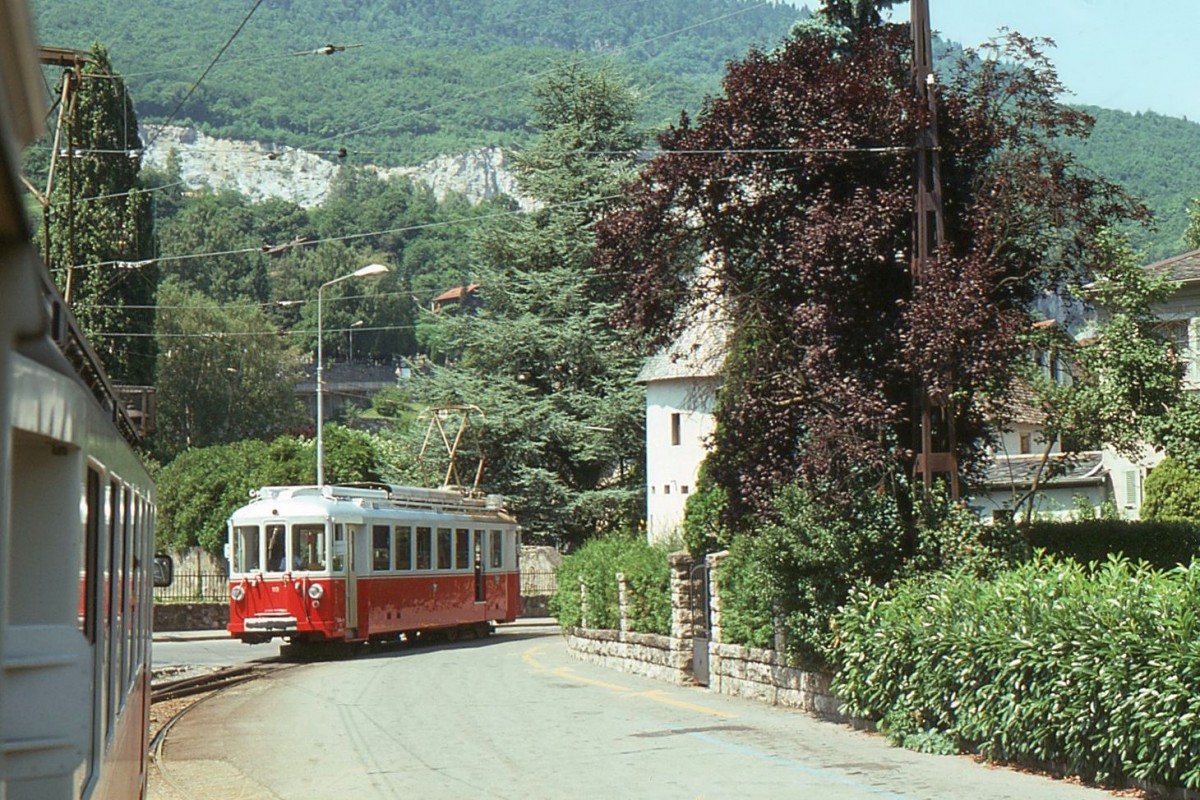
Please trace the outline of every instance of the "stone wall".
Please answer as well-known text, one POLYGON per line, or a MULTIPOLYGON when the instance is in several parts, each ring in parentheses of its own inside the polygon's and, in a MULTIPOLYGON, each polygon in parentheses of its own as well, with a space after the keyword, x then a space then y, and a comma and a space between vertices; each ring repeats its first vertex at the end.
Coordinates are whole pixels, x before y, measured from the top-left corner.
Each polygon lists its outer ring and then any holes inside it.
POLYGON ((225 630, 229 619, 229 603, 156 603, 153 608, 153 630, 157 632, 172 631, 225 630))
MULTIPOLYGON (((709 623, 706 627, 701 603, 705 587, 696 583, 703 571, 693 571, 694 561, 684 552, 669 556, 672 606, 671 636, 639 634, 629 631, 625 612, 627 589, 623 575, 617 575, 621 627, 617 631, 580 628, 565 631, 569 652, 580 660, 680 685, 696 683, 693 660, 693 639, 709 631, 709 659, 708 690, 757 700, 864 727, 874 726, 868 721, 849 718, 841 712, 841 702, 830 690, 830 675, 789 667, 782 651, 753 648, 722 642, 720 572, 726 552, 707 556, 708 578, 709 623)), ((582 598, 586 625, 586 592, 582 598)))
POLYGON ((602 666, 681 685, 690 681, 689 663, 691 658, 690 640, 685 648, 678 639, 661 635, 605 630, 576 628, 565 631, 569 650, 575 658, 602 666))

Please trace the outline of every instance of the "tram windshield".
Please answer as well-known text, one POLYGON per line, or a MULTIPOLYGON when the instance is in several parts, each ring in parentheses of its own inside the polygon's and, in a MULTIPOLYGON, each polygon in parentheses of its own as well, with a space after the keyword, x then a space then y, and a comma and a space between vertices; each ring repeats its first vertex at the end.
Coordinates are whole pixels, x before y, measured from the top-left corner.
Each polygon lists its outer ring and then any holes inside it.
POLYGON ((293 568, 299 570, 324 570, 326 566, 326 529, 324 524, 297 524, 292 526, 292 533, 291 546, 293 561, 293 568))
POLYGON ((237 573, 247 573, 260 567, 260 553, 259 526, 235 526, 233 540, 233 571, 237 573))

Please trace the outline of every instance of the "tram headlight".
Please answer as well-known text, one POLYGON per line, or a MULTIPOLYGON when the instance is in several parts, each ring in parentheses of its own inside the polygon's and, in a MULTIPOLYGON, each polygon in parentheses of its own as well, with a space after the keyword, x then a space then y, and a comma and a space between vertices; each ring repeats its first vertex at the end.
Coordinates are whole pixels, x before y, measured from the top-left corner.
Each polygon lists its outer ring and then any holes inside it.
POLYGON ((236 602, 241 602, 245 596, 245 588, 239 584, 234 586, 230 590, 230 597, 236 602))
POLYGON ((322 585, 314 583, 309 586, 307 593, 310 598, 315 601, 319 600, 323 597, 324 589, 322 585))

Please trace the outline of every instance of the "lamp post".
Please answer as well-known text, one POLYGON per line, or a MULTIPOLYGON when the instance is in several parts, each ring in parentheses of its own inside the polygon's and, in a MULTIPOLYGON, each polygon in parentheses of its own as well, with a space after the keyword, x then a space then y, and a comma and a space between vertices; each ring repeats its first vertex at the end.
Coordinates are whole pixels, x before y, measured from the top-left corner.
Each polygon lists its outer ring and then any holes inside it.
POLYGON ((382 264, 374 263, 363 267, 353 272, 326 282, 318 288, 318 333, 316 375, 317 379, 317 486, 324 487, 323 424, 323 392, 324 388, 323 371, 323 323, 322 306, 324 289, 347 279, 379 275, 389 272, 388 267, 382 264))
POLYGON ((348 331, 349 341, 349 354, 348 361, 353 364, 353 337, 354 329, 362 326, 365 324, 365 320, 357 320, 351 324, 348 331))

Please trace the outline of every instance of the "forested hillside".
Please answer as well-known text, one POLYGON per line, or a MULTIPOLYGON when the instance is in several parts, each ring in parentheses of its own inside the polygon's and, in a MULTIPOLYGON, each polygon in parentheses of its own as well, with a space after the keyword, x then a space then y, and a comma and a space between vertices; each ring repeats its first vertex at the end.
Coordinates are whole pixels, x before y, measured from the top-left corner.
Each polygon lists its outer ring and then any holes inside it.
MULTIPOLYGON (((348 163, 415 164, 434 156, 492 144, 519 148, 531 142, 529 88, 564 53, 577 53, 589 61, 615 60, 638 94, 642 126, 653 129, 677 118, 681 109, 695 115, 705 94, 716 92, 726 60, 741 57, 752 44, 774 46, 808 10, 748 0, 450 0, 263 0, 233 43, 176 114, 175 123, 194 125, 215 136, 296 146, 330 154, 347 147, 348 163), (327 44, 352 46, 331 56, 312 53, 327 44)), ((167 119, 252 6, 251 0, 34 0, 39 37, 47 44, 85 49, 97 40, 107 47, 115 69, 126 77, 139 117, 145 124, 167 119)), ((1152 113, 1135 114, 1092 107, 1097 124, 1090 141, 1069 143, 1086 165, 1142 196, 1156 215, 1157 231, 1132 231, 1135 244, 1150 261, 1180 252, 1188 201, 1200 193, 1200 125, 1152 113)), ((939 60, 946 64, 958 54, 958 45, 947 41, 939 47, 939 60)))
MULTIPOLYGON (((179 111, 175 121, 198 126, 216 135, 328 150, 346 147, 359 160, 386 164, 417 163, 431 156, 490 144, 517 145, 529 142, 529 87, 563 53, 579 53, 589 59, 611 58, 624 64, 642 101, 643 123, 653 127, 676 119, 681 108, 696 111, 704 94, 715 90, 726 60, 742 56, 752 44, 774 46, 804 12, 788 5, 735 0, 474 0, 265 0, 213 69, 179 111), (332 55, 311 54, 326 45, 360 45, 332 55)), ((48 45, 86 49, 98 40, 108 48, 115 68, 126 77, 142 121, 164 121, 252 7, 248 0, 34 0, 38 36, 48 45)))
POLYGON ((1191 199, 1200 195, 1200 123, 1149 112, 1135 114, 1096 107, 1086 107, 1087 111, 1097 119, 1091 139, 1069 143, 1083 162, 1096 172, 1116 181, 1143 198, 1154 212, 1157 231, 1132 231, 1134 245, 1143 250, 1145 261, 1159 260, 1179 253, 1184 249, 1182 237, 1187 224, 1186 209, 1191 199))

